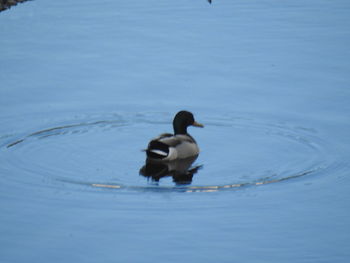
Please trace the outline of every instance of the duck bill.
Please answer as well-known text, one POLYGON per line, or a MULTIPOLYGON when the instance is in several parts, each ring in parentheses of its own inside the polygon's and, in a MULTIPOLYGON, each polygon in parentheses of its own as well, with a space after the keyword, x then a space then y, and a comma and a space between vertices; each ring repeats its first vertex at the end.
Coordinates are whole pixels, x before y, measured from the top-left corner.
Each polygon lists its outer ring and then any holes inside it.
POLYGON ((199 127, 203 128, 204 126, 204 125, 195 121, 194 122, 192 125, 192 126, 199 127))

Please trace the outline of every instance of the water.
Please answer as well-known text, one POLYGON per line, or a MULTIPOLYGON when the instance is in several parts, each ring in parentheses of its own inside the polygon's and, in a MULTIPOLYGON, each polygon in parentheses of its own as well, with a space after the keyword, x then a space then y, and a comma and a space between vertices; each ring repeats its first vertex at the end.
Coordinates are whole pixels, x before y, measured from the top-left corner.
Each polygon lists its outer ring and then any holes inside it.
POLYGON ((148 1, 144 3, 137 1, 120 2, 116 1, 60 3, 52 1, 30 1, 0 14, 1 45, 0 128, 0 262, 95 262, 99 261, 166 262, 347 262, 349 241, 349 112, 349 18, 350 4, 346 1, 248 1, 215 1, 211 6, 204 1, 148 1), (190 128, 189 132, 198 142, 201 152, 191 167, 199 167, 189 184, 175 183, 171 177, 161 178, 158 183, 141 176, 139 171, 145 162, 144 149, 150 139, 161 133, 172 131, 171 122, 175 113, 183 108, 192 111, 198 121, 205 124, 205 129, 190 128))

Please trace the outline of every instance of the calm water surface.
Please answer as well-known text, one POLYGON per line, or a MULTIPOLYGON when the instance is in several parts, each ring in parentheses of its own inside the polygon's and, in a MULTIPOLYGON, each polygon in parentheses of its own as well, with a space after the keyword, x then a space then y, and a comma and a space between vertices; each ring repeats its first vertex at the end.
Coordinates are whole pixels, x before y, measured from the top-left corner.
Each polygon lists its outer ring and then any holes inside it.
POLYGON ((350 58, 349 47, 350 4, 346 1, 249 1, 216 1, 211 6, 205 1, 166 1, 128 2, 103 1, 97 5, 92 1, 76 1, 70 4, 36 0, 0 13, 1 46, 0 67, 0 209, 0 258, 1 262, 167 262, 345 262, 349 260, 350 231, 349 217, 350 97, 349 82, 350 58), (183 108, 192 111, 198 121, 205 124, 205 129, 190 128, 202 151, 191 167, 200 167, 187 184, 175 183, 171 177, 161 178, 157 183, 138 174, 145 161, 144 149, 150 139, 161 133, 172 131, 171 121, 175 113, 183 108))

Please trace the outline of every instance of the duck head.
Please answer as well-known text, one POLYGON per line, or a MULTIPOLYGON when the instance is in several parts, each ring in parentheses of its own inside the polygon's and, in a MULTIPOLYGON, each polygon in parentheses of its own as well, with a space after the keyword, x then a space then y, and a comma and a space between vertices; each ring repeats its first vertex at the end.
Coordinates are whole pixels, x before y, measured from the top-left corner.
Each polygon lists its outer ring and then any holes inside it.
POLYGON ((173 122, 174 133, 177 134, 187 134, 187 127, 190 126, 200 127, 204 127, 205 126, 195 121, 194 117, 192 113, 187 111, 179 111, 175 116, 173 122))

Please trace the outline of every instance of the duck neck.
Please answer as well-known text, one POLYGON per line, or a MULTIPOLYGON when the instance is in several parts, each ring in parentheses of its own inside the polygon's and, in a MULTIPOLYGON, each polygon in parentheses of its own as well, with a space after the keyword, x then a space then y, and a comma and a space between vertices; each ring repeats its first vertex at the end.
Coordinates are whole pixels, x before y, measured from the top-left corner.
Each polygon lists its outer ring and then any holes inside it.
POLYGON ((186 135, 187 133, 187 127, 185 126, 179 125, 175 125, 175 122, 173 126, 174 130, 174 134, 176 135, 178 134, 182 134, 186 135))

